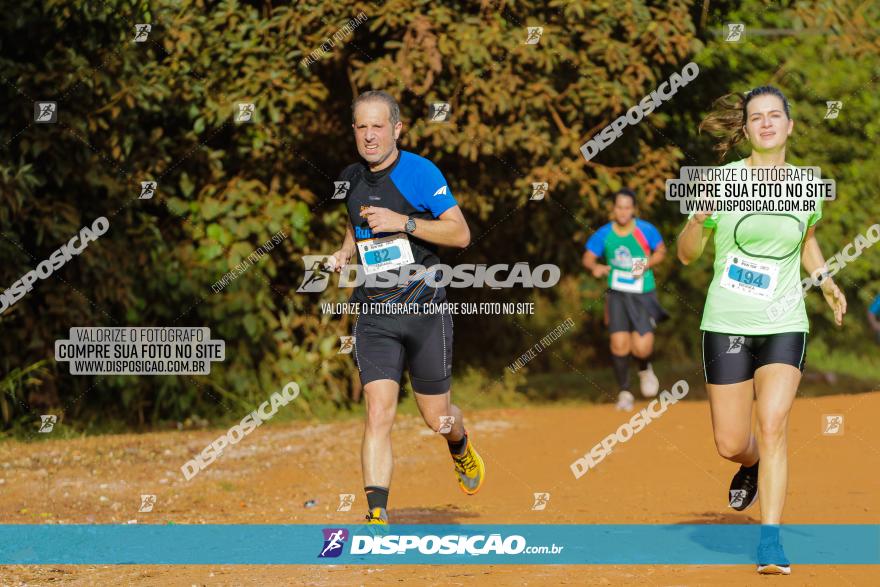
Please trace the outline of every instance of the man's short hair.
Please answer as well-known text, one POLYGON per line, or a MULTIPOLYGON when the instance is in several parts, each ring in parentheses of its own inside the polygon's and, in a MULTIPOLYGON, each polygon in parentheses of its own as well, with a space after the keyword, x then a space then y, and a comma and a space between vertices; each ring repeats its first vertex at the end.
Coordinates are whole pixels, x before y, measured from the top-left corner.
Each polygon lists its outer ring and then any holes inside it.
POLYGON ((611 199, 613 204, 616 204, 617 196, 624 195, 630 197, 632 201, 633 206, 637 206, 637 200, 636 195, 634 191, 628 188, 621 188, 613 194, 611 199))
POLYGON ((358 105, 364 102, 375 100, 384 102, 388 107, 390 114, 390 121, 392 125, 396 125, 400 120, 400 109, 397 100, 385 91, 367 91, 360 94, 352 103, 352 122, 355 123, 355 110, 358 105))

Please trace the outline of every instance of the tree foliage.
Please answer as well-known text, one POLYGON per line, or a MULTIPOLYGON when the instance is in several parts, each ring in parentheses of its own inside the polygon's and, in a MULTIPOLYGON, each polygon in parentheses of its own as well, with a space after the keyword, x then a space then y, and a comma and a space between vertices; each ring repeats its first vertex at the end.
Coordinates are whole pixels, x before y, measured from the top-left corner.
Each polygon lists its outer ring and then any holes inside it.
MULTIPOLYGON (((536 317, 459 317, 455 369, 478 369, 489 381, 556 324, 572 316, 579 328, 532 366, 541 369, 589 369, 591 359, 605 355, 601 285, 583 275, 579 262, 583 243, 607 218, 607 195, 627 184, 639 193, 642 215, 659 226, 671 249, 683 217, 663 199, 664 182, 683 165, 714 164, 710 139, 695 130, 714 97, 771 82, 789 94, 797 124, 790 160, 817 166, 838 182, 838 201, 827 207, 819 235, 826 254, 834 252, 877 220, 878 51, 876 6, 814 1, 781 8, 770 2, 450 2, 306 2, 284 7, 262 2, 51 0, 21 4, 0 16, 0 69, 5 107, 0 113, 0 288, 9 286, 95 218, 108 216, 111 230, 0 316, 0 376, 53 357, 53 344, 75 326, 207 326, 227 344, 227 359, 204 377, 73 377, 64 365, 51 362, 27 401, 9 407, 18 417, 32 419, 38 407, 61 408, 69 417, 151 423, 197 414, 236 417, 291 379, 300 382, 304 400, 298 409, 314 413, 348 407, 357 377, 350 359, 336 353, 339 336, 348 333, 350 320, 321 314, 319 301, 344 301, 350 292, 330 289, 321 296, 295 293, 304 271, 301 255, 333 252, 342 243, 345 207, 330 199, 338 172, 357 157, 350 130, 351 98, 366 89, 386 89, 400 100, 405 127, 399 146, 426 156, 442 169, 471 226, 472 246, 443 255, 446 263, 556 263, 565 275, 559 286, 548 291, 453 290, 452 301, 536 301, 536 317), (701 67, 699 78, 588 163, 578 147, 691 60, 701 67), (290 236, 218 294, 210 286, 281 229, 290 236), (307 67, 301 62, 362 11, 368 18, 307 67), (783 29, 783 33, 748 35, 742 43, 725 43, 719 33, 727 22, 744 22, 748 30, 783 29), (33 102, 58 101, 58 124, 33 124, 33 102), (240 101, 256 104, 256 124, 235 124, 232 113, 240 101), (432 102, 450 102, 452 114, 446 123, 430 122, 427 109, 432 102), (824 120, 826 99, 845 102, 839 119, 824 120), (140 181, 158 181, 157 197, 139 201, 140 181), (548 198, 529 202, 532 182, 549 182, 548 198), (131 42, 138 22, 152 25, 147 43, 131 42), (539 44, 525 44, 527 26, 544 27, 539 44)), ((672 258, 659 270, 660 296, 673 315, 660 353, 695 362, 699 316, 710 270, 708 261, 683 270, 672 258)), ((842 274, 849 298, 863 304, 876 292, 877 252, 870 250, 842 274)), ((808 302, 819 338, 851 346, 863 331, 857 314, 846 333, 833 332, 820 299, 814 294, 808 302)))

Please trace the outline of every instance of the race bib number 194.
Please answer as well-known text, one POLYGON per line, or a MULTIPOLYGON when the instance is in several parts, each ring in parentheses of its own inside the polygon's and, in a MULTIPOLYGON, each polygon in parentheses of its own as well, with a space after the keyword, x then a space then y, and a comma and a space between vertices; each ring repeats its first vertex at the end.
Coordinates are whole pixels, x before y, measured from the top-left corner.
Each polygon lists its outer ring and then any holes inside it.
POLYGON ((778 281, 779 265, 772 262, 754 260, 737 254, 728 253, 720 283, 720 287, 754 298, 766 300, 771 300, 778 281))

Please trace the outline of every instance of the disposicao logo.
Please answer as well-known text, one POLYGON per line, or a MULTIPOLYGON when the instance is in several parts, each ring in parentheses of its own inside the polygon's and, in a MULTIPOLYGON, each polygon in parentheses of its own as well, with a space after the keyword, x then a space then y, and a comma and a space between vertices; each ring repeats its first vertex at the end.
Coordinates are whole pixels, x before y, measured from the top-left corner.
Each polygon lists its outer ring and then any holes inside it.
POLYGON ((338 557, 342 554, 344 545, 349 536, 349 530, 342 528, 326 528, 322 530, 324 537, 324 541, 322 550, 318 556, 320 558, 334 558, 338 557))

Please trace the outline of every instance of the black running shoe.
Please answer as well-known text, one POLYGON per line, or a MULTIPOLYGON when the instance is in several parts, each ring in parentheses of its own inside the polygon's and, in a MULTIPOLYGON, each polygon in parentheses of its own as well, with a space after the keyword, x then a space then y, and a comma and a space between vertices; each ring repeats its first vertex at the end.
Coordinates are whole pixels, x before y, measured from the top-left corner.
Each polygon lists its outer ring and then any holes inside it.
POLYGON ((749 468, 741 466, 739 471, 733 477, 729 490, 729 506, 738 511, 743 511, 750 507, 755 501, 758 495, 758 462, 754 466, 749 468))

